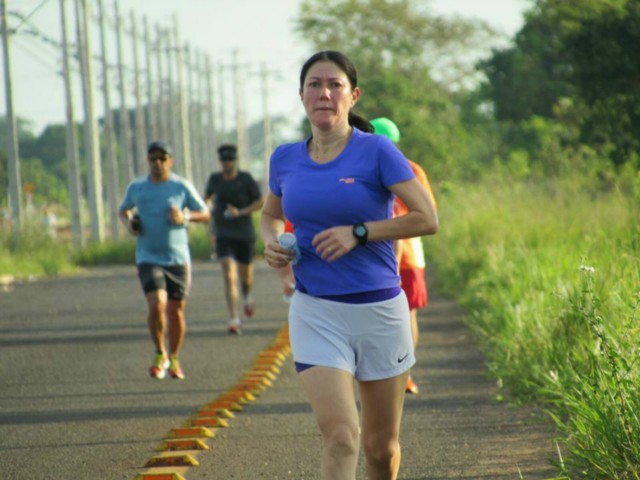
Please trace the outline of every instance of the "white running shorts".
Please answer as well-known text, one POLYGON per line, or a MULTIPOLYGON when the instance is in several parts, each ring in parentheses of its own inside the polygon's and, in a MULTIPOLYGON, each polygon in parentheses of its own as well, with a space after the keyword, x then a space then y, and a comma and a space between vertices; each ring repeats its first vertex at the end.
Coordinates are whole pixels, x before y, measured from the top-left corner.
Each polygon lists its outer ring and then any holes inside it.
POLYGON ((399 375, 410 369, 415 363, 415 358, 410 323, 408 303, 404 292, 391 299, 373 303, 353 304, 332 301, 315 297, 296 291, 292 298, 289 315, 289 327, 290 341, 295 362, 317 366, 331 367, 349 372, 359 381, 381 380, 399 375))

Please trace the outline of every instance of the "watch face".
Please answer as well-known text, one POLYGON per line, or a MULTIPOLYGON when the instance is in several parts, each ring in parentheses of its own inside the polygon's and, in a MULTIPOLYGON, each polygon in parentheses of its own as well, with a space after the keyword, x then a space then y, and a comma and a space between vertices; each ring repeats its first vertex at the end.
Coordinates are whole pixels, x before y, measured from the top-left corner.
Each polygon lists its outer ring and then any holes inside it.
POLYGON ((360 237, 364 237, 362 236, 366 235, 366 227, 360 225, 355 228, 355 232, 356 236, 360 237))

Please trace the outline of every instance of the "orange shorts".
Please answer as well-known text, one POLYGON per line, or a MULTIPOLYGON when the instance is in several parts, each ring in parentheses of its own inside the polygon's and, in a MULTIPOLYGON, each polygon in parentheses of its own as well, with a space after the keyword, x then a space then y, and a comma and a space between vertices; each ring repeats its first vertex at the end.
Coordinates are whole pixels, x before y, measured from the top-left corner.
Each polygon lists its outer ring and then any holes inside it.
POLYGON ((428 300, 428 296, 424 269, 416 268, 414 269, 404 269, 400 270, 401 284, 402 289, 404 290, 408 300, 410 310, 426 307, 428 300))

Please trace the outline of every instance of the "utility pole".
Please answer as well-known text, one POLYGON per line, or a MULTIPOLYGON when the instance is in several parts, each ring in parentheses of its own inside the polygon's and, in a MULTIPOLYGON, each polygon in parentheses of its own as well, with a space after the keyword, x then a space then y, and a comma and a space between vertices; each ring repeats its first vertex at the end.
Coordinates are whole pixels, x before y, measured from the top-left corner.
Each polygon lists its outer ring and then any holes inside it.
POLYGON ((142 105, 142 101, 140 81, 140 67, 138 43, 137 24, 134 12, 131 10, 130 17, 132 29, 131 33, 133 44, 134 76, 135 112, 135 120, 137 172, 138 176, 143 175, 147 169, 146 162, 147 155, 144 112, 142 105))
POLYGON ((218 63, 218 74, 217 78, 218 82, 218 94, 219 100, 218 105, 219 109, 218 111, 220 139, 220 143, 223 143, 227 136, 226 120, 225 103, 224 80, 224 66, 220 63, 218 63))
POLYGON ((183 72, 184 68, 183 52, 184 50, 180 43, 178 27, 178 17, 174 14, 173 18, 174 22, 174 29, 173 29, 176 52, 179 102, 180 124, 180 141, 182 148, 182 156, 181 160, 184 166, 185 177, 190 181, 194 179, 191 153, 190 130, 188 110, 188 96, 185 92, 186 88, 184 84, 184 76, 183 72))
MULTIPOLYGON (((169 127, 171 139, 170 142, 177 153, 182 151, 180 143, 181 136, 178 134, 179 128, 178 116, 176 113, 176 107, 178 103, 176 99, 176 89, 174 81, 174 59, 175 49, 172 44, 172 39, 169 31, 165 31, 166 47, 165 49, 167 57, 167 103, 165 107, 165 113, 169 119, 169 127)), ((186 176, 185 166, 184 162, 178 162, 178 171, 182 174, 186 176)))
POLYGON ((215 94, 213 84, 213 71, 211 59, 208 55, 204 60, 205 62, 205 68, 206 104, 207 130, 212 135, 206 137, 209 141, 206 142, 208 155, 208 161, 213 164, 216 171, 220 169, 219 162, 215 161, 217 158, 217 148, 220 142, 221 133, 217 128, 215 117, 216 110, 215 107, 215 94))
POLYGON ((163 57, 162 52, 164 45, 162 41, 162 32, 159 24, 156 24, 156 49, 157 53, 156 60, 158 88, 157 91, 158 99, 156 103, 156 114, 159 124, 159 139, 165 141, 169 141, 169 127, 168 123, 169 119, 169 110, 167 102, 167 92, 163 75, 163 65, 162 61, 163 57))
POLYGON ((110 230, 112 240, 116 240, 119 236, 118 195, 118 172, 116 159, 114 149, 116 145, 115 141, 112 112, 110 98, 110 92, 109 71, 107 57, 107 47, 104 8, 104 0, 98 0, 99 18, 101 51, 102 75, 102 84, 104 107, 104 130, 105 144, 107 159, 107 175, 108 179, 107 188, 107 197, 109 206, 110 230))
POLYGON ((240 166, 243 170, 248 170, 249 164, 249 156, 246 127, 246 122, 244 104, 244 82, 240 79, 237 50, 234 50, 232 56, 232 62, 231 66, 233 74, 235 108, 236 126, 236 141, 240 166))
POLYGON ((93 87, 93 75, 92 56, 90 51, 91 47, 89 4, 88 0, 76 0, 76 18, 78 37, 79 55, 82 74, 82 80, 85 117, 85 146, 87 158, 87 164, 89 204, 91 220, 91 236, 94 241, 100 242, 104 241, 102 185, 101 165, 97 124, 94 112, 93 87))
POLYGON ((65 0, 59 0, 60 5, 62 40, 63 74, 65 91, 66 107, 66 152, 68 167, 68 183, 71 211, 71 219, 72 237, 74 245, 79 248, 84 245, 84 239, 81 215, 81 187, 79 170, 78 149, 77 135, 73 109, 73 98, 71 84, 71 76, 68 47, 67 25, 65 7, 65 0))
POLYGON ((272 147, 271 116, 270 115, 268 101, 268 74, 264 60, 261 64, 261 68, 260 72, 262 96, 263 116, 263 151, 264 158, 263 193, 268 192, 268 186, 269 166, 272 147))
POLYGON ((196 67, 195 58, 195 54, 192 49, 187 46, 185 49, 187 77, 187 98, 188 112, 190 131, 190 140, 192 160, 193 180, 199 191, 203 191, 203 171, 201 167, 202 152, 200 146, 200 141, 202 134, 202 112, 195 81, 195 75, 199 73, 196 67))
POLYGON ((16 231, 20 232, 22 224, 21 181, 20 170, 19 148, 17 138, 17 128, 13 103, 10 44, 9 43, 8 12, 5 0, 0 1, 3 50, 6 112, 7 134, 9 173, 9 199, 13 223, 16 231))
POLYGON ((122 164, 124 168, 126 184, 129 184, 134 178, 134 172, 132 154, 132 146, 130 122, 126 99, 126 86, 123 61, 122 28, 122 20, 120 16, 118 0, 114 0, 115 14, 115 24, 117 47, 118 75, 120 106, 120 140, 122 160, 122 164))
POLYGON ((153 110, 154 100, 154 96, 152 76, 152 51, 150 37, 149 25, 147 17, 143 17, 144 41, 144 52, 146 71, 147 103, 146 109, 147 129, 147 137, 150 141, 158 139, 158 119, 154 114, 153 110))
POLYGON ((216 156, 215 151, 215 147, 217 136, 213 112, 213 94, 211 85, 210 64, 208 58, 204 58, 202 52, 198 52, 196 63, 196 67, 198 71, 198 83, 199 97, 202 103, 202 112, 201 117, 203 133, 201 137, 202 164, 203 174, 209 172, 216 156))

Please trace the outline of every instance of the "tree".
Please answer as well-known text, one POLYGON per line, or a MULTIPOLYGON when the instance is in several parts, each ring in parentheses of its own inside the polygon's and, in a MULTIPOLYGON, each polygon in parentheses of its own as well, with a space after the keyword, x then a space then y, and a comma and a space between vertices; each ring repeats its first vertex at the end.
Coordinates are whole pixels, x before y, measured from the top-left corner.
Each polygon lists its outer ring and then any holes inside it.
POLYGON ((553 108, 560 98, 573 96, 575 89, 569 80, 571 68, 563 44, 562 23, 558 17, 560 13, 547 2, 541 2, 525 15, 525 24, 515 37, 513 47, 495 50, 489 59, 479 62, 478 68, 488 79, 481 85, 481 91, 493 103, 496 120, 518 122, 534 116, 549 118, 553 117, 553 108))
POLYGON ((21 171, 23 183, 34 185, 33 200, 36 205, 48 205, 53 204, 68 205, 69 199, 66 183, 51 172, 51 170, 45 167, 40 159, 34 158, 22 159, 21 171))
POLYGON ((356 109, 369 118, 384 116, 391 118, 400 126, 402 133, 400 146, 408 156, 425 165, 433 178, 456 175, 467 168, 463 165, 465 158, 470 165, 467 147, 467 135, 461 122, 452 91, 452 85, 458 85, 473 72, 473 63, 460 61, 473 55, 473 50, 495 36, 494 32, 485 24, 460 18, 448 19, 432 15, 422 2, 407 0, 304 0, 295 26, 302 38, 310 42, 315 50, 339 50, 351 58, 357 66, 362 95, 356 109))
MULTIPOLYGON (((7 134, 7 126, 6 117, 0 117, 0 206, 5 205, 8 200, 9 191, 8 187, 9 177, 8 169, 9 169, 7 150, 8 149, 7 134)), ((17 130, 17 138, 20 145, 35 138, 32 130, 32 126, 31 122, 20 118, 16 118, 17 130)))
POLYGON ((484 49, 484 45, 496 38, 498 34, 487 24, 477 20, 469 20, 459 17, 450 18, 438 16, 431 13, 427 2, 411 0, 304 0, 296 24, 296 30, 317 49, 330 49, 342 51, 355 61, 360 68, 368 70, 367 66, 388 67, 393 65, 407 71, 417 67, 426 66, 442 83, 450 86, 457 85, 467 77, 475 75, 472 58, 484 49))
MULTIPOLYGON (((562 123, 568 118, 579 118, 578 130, 582 135, 574 136, 570 147, 579 148, 579 142, 598 149, 619 165, 640 153, 640 89, 638 83, 640 76, 640 58, 637 54, 637 46, 640 42, 640 3, 636 0, 537 0, 534 6, 525 16, 526 22, 515 38, 514 47, 494 51, 490 58, 480 63, 479 68, 487 77, 479 92, 492 103, 497 121, 513 123, 505 129, 513 134, 519 125, 531 132, 531 120, 537 117, 562 123), (558 111, 563 111, 564 117, 558 116, 558 111)), ((564 126, 572 130, 576 127, 572 123, 564 126)), ((559 142, 566 143, 566 137, 559 142)))
POLYGON ((573 66, 571 78, 581 98, 590 109, 590 115, 583 124, 582 139, 589 143, 599 145, 613 145, 612 158, 615 164, 620 165, 626 162, 633 153, 640 154, 640 57, 637 52, 640 41, 640 4, 636 1, 627 1, 625 5, 614 4, 599 15, 585 19, 580 29, 569 35, 565 43, 573 66))
POLYGON ((44 167, 48 169, 62 181, 66 182, 66 165, 65 161, 66 155, 66 134, 65 125, 59 124, 57 125, 48 125, 39 136, 25 141, 21 142, 20 148, 21 156, 27 158, 31 157, 40 159, 44 167))

